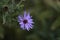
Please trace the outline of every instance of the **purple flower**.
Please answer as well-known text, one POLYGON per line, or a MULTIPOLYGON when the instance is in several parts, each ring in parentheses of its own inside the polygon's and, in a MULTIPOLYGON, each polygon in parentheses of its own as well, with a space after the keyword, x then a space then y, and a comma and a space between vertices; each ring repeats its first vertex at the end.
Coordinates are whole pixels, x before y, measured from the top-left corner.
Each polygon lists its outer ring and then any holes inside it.
POLYGON ((33 28, 33 22, 34 24, 32 17, 31 19, 32 15, 31 17, 29 11, 27 15, 26 11, 24 11, 24 15, 22 16, 19 15, 18 17, 18 21, 20 25, 20 27, 24 30, 28 30, 28 31, 33 28))

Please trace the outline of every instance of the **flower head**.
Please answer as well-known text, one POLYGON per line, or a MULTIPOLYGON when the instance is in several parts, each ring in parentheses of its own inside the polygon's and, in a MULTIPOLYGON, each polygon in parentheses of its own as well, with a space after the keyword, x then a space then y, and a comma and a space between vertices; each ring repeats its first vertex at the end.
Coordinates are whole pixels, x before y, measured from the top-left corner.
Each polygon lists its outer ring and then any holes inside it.
POLYGON ((34 24, 32 17, 31 19, 32 15, 31 17, 29 11, 27 15, 26 11, 24 11, 24 15, 23 16, 19 15, 18 17, 18 21, 20 25, 20 27, 24 30, 28 30, 28 31, 33 28, 33 22, 34 24))

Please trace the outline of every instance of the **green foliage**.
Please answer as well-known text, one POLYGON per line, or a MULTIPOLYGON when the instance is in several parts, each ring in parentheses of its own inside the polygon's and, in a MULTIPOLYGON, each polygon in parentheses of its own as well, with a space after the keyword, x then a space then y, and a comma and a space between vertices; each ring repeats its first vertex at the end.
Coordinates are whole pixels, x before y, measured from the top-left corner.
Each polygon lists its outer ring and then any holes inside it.
POLYGON ((60 40, 60 1, 58 0, 0 0, 0 40, 60 40), (21 29, 19 24, 17 20, 18 15, 19 15, 23 14, 24 10, 29 11, 30 11, 30 13, 34 22, 34 26, 33 29, 32 29, 29 31, 23 30, 21 29))

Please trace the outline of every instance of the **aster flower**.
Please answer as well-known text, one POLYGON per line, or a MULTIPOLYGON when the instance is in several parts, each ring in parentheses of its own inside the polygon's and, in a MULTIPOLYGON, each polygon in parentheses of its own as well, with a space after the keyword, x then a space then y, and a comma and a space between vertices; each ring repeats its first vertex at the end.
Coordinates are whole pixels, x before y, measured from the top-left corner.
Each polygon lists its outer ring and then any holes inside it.
POLYGON ((23 30, 28 30, 28 31, 33 28, 33 22, 34 24, 32 17, 31 19, 32 15, 31 17, 29 11, 27 15, 26 11, 24 11, 24 15, 23 16, 19 15, 18 17, 18 21, 20 26, 23 30))

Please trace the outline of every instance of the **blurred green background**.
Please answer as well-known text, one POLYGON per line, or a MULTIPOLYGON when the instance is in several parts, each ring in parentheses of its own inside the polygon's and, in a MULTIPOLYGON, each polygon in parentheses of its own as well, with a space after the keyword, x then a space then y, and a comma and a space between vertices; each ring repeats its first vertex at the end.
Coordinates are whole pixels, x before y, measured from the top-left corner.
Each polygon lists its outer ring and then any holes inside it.
POLYGON ((60 0, 0 0, 0 40, 60 40, 60 0), (33 29, 32 29, 29 31, 23 30, 21 29, 19 24, 17 20, 17 16, 21 14, 23 14, 24 10, 29 11, 30 11, 30 13, 34 22, 34 26, 33 29))

